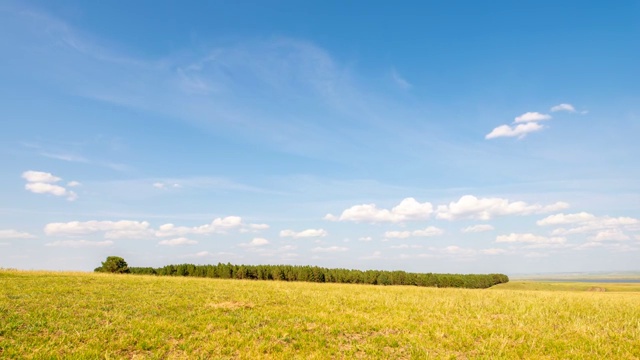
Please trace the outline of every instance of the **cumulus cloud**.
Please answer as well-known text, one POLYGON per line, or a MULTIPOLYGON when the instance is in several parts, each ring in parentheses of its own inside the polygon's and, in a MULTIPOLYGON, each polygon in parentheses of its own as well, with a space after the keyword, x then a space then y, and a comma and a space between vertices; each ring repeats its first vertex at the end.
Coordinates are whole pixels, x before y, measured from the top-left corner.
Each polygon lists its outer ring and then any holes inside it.
POLYGON ((591 221, 597 218, 592 214, 584 212, 569 214, 565 214, 561 213, 559 214, 551 215, 543 219, 536 222, 539 226, 557 225, 577 223, 591 221))
POLYGON ((27 182, 34 183, 55 183, 61 181, 62 179, 50 173, 30 170, 31 171, 26 171, 22 174, 22 178, 24 178, 27 182))
POLYGON ((178 237, 180 238, 176 238, 168 240, 163 240, 158 243, 159 245, 168 246, 177 246, 194 245, 198 243, 197 241, 188 239, 189 238, 182 237, 178 237))
POLYGON ((514 215, 528 215, 538 213, 552 212, 567 208, 569 205, 563 202, 557 202, 553 204, 545 206, 537 204, 528 204, 522 201, 515 201, 513 202, 503 198, 478 198, 472 195, 464 195, 456 202, 452 202, 448 205, 444 205, 438 206, 436 217, 440 219, 453 220, 463 218, 485 220, 489 220, 497 216, 514 215))
POLYGON ((243 247, 259 247, 267 245, 271 244, 270 243, 267 239, 263 238, 254 238, 251 242, 247 243, 243 243, 238 246, 243 247))
POLYGON ((112 221, 99 221, 93 220, 84 222, 75 221, 64 223, 50 223, 45 226, 44 233, 50 236, 75 236, 101 232, 105 232, 105 238, 111 239, 132 238, 144 238, 153 234, 149 227, 149 223, 145 221, 132 221, 128 220, 112 221))
POLYGON ((265 230, 270 228, 271 227, 267 224, 250 224, 249 227, 253 230, 265 230))
MULTIPOLYGON (((61 178, 45 172, 35 171, 30 170, 23 173, 22 176, 27 182, 25 185, 25 189, 33 193, 40 194, 49 194, 60 197, 65 197, 70 201, 74 201, 78 197, 76 193, 56 184, 54 184, 62 180, 61 178)), ((67 186, 79 185, 80 183, 73 181, 68 184, 74 184, 67 186)))
POLYGON ((543 114, 536 112, 528 112, 519 116, 514 119, 514 123, 524 123, 540 121, 549 120, 553 117, 547 114, 543 114))
POLYGON ((563 236, 579 234, 592 234, 591 241, 601 241, 605 240, 612 241, 623 241, 629 238, 623 231, 635 231, 637 226, 640 225, 640 220, 629 217, 612 217, 606 216, 598 217, 590 213, 582 212, 574 214, 558 214, 546 217, 536 223, 540 226, 548 226, 569 225, 574 227, 564 228, 557 228, 553 230, 551 234, 557 236, 563 236))
POLYGON ((67 186, 70 187, 77 187, 83 185, 79 182, 77 181, 71 181, 67 183, 67 186))
POLYGON ((158 189, 165 189, 165 185, 164 183, 156 182, 157 183, 153 183, 152 186, 158 189))
POLYGON ((515 126, 506 125, 502 125, 495 128, 488 134, 485 137, 485 139, 492 139, 502 137, 513 137, 524 138, 527 134, 540 131, 545 127, 535 122, 528 122, 530 123, 519 124, 515 126))
POLYGON ((373 240, 373 238, 369 236, 365 236, 367 237, 362 237, 358 238, 358 241, 369 242, 373 240))
POLYGON ((0 239, 28 239, 35 238, 35 236, 29 233, 25 232, 21 232, 16 230, 10 229, 6 230, 0 230, 0 239))
POLYGON ((476 250, 467 248, 463 248, 459 246, 453 245, 442 248, 440 251, 441 253, 451 255, 455 255, 461 257, 466 257, 473 256, 476 254, 476 250))
POLYGON ((405 244, 401 244, 399 245, 395 245, 388 247, 391 249, 410 249, 408 248, 416 249, 424 247, 421 245, 413 245, 405 244))
POLYGON ((298 232, 292 230, 286 229, 288 230, 283 230, 279 232, 280 237, 302 238, 323 237, 327 236, 329 234, 323 229, 309 229, 298 232))
POLYGON ((317 253, 328 253, 345 252, 349 250, 349 248, 345 247, 335 246, 331 246, 329 247, 317 247, 312 249, 312 252, 317 253))
POLYGON ((618 229, 608 229, 606 230, 598 231, 595 236, 591 237, 590 239, 597 242, 604 241, 625 241, 631 238, 618 229))
POLYGON ((418 230, 410 231, 388 231, 384 233, 385 238, 397 238, 402 239, 410 237, 428 237, 437 236, 443 234, 445 230, 432 226, 426 227, 428 228, 418 230))
POLYGON ((560 112, 562 111, 574 113, 576 112, 576 110, 573 105, 565 103, 564 103, 551 107, 550 111, 553 112, 560 112))
POLYGON ((433 210, 433 205, 428 202, 420 203, 415 199, 411 197, 404 199, 396 206, 391 209, 380 209, 374 204, 368 204, 356 205, 344 210, 339 217, 328 213, 324 218, 331 221, 371 222, 369 223, 386 222, 390 222, 394 223, 413 220, 421 220, 429 218, 433 210))
POLYGON ((566 238, 562 237, 552 237, 540 236, 529 233, 512 233, 508 235, 503 235, 497 236, 496 241, 498 243, 521 243, 544 244, 562 244, 566 242, 566 238))
POLYGON ((59 240, 61 241, 56 241, 44 244, 46 245, 44 246, 51 247, 78 248, 93 247, 108 247, 113 245, 113 241, 108 240, 106 241, 99 241, 77 240, 59 240))
POLYGON ((173 224, 169 223, 161 225, 155 233, 155 235, 159 237, 182 236, 190 234, 196 234, 201 235, 201 234, 224 233, 231 230, 240 228, 244 226, 240 217, 236 216, 226 216, 228 217, 214 219, 211 223, 194 227, 176 226, 173 224))
POLYGON ((466 233, 471 233, 484 232, 494 230, 494 226, 487 224, 478 224, 461 229, 461 232, 466 233))

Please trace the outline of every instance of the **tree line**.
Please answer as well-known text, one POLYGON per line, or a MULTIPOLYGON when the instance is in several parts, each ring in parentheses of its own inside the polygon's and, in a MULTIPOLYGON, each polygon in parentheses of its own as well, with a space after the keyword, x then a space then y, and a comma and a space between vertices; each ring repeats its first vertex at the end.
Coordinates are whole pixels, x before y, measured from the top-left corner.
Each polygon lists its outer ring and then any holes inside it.
MULTIPOLYGON (((190 264, 168 265, 159 268, 145 267, 127 267, 127 272, 131 274, 165 276, 185 276, 209 278, 290 281, 300 281, 324 283, 336 283, 386 285, 406 285, 432 287, 477 288, 486 288, 509 281, 508 276, 503 274, 448 274, 426 273, 411 273, 403 271, 397 271, 334 269, 312 266, 280 265, 238 265, 219 263, 215 265, 198 265, 190 264)), ((101 267, 95 271, 103 271, 101 267)))

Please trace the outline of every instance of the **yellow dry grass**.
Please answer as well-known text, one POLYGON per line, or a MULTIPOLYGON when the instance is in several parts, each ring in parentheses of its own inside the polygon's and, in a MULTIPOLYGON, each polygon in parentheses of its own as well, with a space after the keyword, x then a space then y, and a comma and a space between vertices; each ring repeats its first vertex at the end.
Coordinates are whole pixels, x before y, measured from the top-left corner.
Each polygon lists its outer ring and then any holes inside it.
POLYGON ((551 291, 502 288, 481 290, 250 281, 73 273, 0 271, 0 358, 41 359, 349 359, 357 358, 404 359, 540 358, 545 359, 640 359, 640 293, 628 292, 551 291))

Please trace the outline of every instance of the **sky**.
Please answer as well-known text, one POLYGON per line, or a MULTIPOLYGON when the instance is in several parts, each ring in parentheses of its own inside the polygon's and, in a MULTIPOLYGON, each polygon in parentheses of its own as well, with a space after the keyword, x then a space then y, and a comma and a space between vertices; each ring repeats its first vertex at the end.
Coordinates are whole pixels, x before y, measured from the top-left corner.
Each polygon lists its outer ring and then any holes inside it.
POLYGON ((111 255, 123 256, 130 266, 161 266, 180 263, 286 264, 425 272, 526 274, 561 272, 640 271, 640 46, 640 1, 552 1, 417 1, 413 2, 275 1, 7 1, 0 4, 0 268, 90 271, 111 255))

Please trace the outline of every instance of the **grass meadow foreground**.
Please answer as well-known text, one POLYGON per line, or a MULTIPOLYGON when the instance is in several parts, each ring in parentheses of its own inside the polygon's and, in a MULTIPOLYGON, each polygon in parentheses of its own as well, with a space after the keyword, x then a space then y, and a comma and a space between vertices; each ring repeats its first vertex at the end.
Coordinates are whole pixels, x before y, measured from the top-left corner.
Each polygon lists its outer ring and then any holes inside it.
POLYGON ((115 358, 317 359, 338 358, 381 358, 390 359, 461 358, 640 359, 640 292, 622 292, 529 290, 534 285, 508 283, 486 290, 424 288, 404 286, 382 286, 304 283, 75 273, 0 271, 0 358, 74 359, 115 358))

